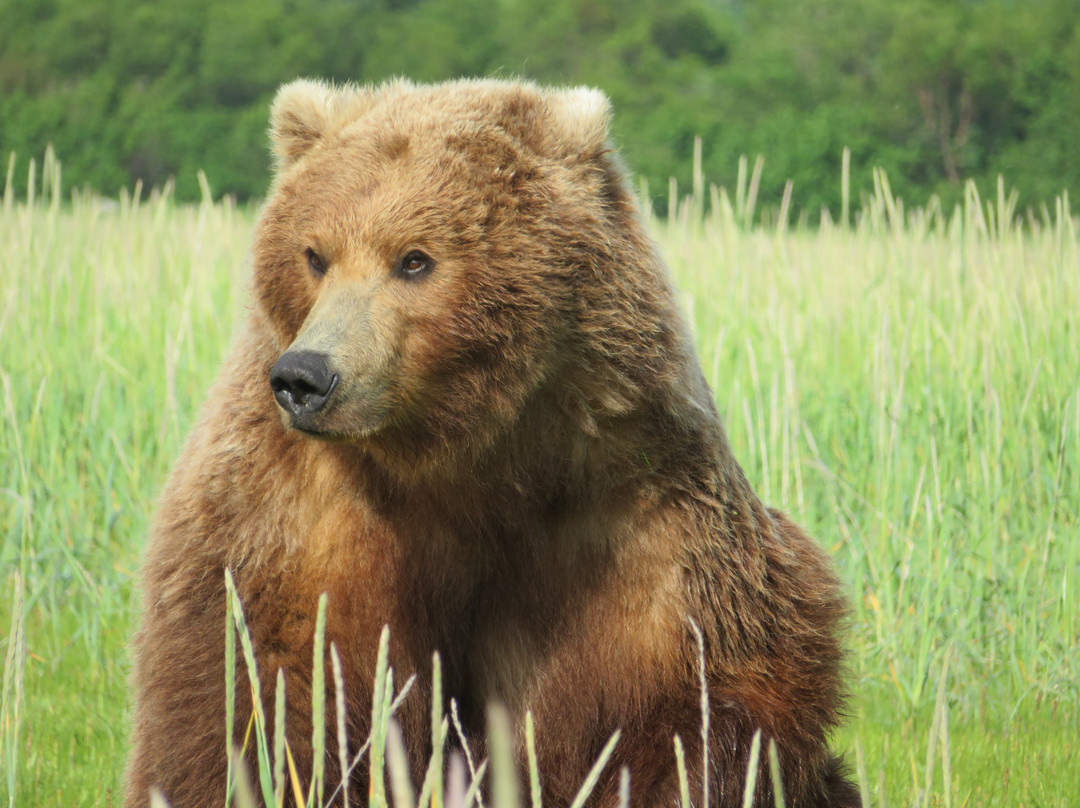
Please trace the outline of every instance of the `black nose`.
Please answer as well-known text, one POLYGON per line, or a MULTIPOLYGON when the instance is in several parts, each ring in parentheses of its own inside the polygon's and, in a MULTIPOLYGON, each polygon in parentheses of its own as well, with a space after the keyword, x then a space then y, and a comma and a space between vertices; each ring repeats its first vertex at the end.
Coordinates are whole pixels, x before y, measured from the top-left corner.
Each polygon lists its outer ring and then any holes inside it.
POLYGON ((279 358, 270 374, 270 383, 278 404, 296 419, 313 414, 325 406, 338 381, 338 376, 332 372, 328 355, 311 351, 288 351, 279 358))

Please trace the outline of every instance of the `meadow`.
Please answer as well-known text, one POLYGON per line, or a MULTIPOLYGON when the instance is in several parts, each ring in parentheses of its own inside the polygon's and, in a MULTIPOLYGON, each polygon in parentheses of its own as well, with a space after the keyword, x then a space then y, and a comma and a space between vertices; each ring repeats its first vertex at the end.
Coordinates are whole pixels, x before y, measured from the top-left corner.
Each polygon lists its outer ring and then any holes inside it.
MULTIPOLYGON (((1066 197, 1021 211, 1003 183, 985 200, 971 184, 956 209, 905 206, 878 172, 872 188, 845 190, 843 213, 811 225, 789 193, 779 209, 758 210, 754 201, 760 173, 743 162, 735 188, 709 187, 699 170, 686 197, 673 187, 667 220, 644 213, 682 291, 703 365, 737 456, 764 499, 804 523, 833 557, 850 596, 850 719, 835 737, 874 806, 1074 806, 1080 798, 1080 246, 1080 224, 1066 197)), ((204 180, 201 204, 178 205, 168 189, 105 200, 85 192, 62 195, 59 166, 49 154, 40 170, 30 167, 27 196, 13 193, 14 158, 0 209, 0 633, 4 670, 0 725, 0 802, 22 806, 118 805, 129 713, 126 643, 137 615, 137 569, 153 502, 247 302, 248 251, 257 209, 214 198, 204 180)))

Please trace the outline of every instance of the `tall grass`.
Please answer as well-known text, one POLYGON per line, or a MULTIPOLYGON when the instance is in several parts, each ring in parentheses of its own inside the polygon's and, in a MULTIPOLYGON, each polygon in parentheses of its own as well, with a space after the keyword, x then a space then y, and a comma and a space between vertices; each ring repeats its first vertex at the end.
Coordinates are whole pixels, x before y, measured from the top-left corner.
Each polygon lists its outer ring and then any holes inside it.
MULTIPOLYGON (((395 692, 393 670, 389 665, 389 629, 383 629, 377 654, 370 736, 353 756, 346 731, 347 719, 339 657, 333 643, 329 651, 335 667, 334 698, 337 730, 332 740, 325 730, 326 682, 324 676, 326 594, 320 600, 313 645, 314 663, 312 710, 314 765, 308 788, 301 781, 284 735, 285 673, 278 671, 272 737, 261 695, 260 677, 241 602, 231 575, 226 571, 227 592, 225 685, 227 690, 226 731, 221 743, 230 744, 236 719, 234 691, 237 669, 235 642, 239 636, 253 707, 243 748, 222 750, 230 753, 226 803, 242 808, 285 805, 287 789, 296 806, 332 806, 340 793, 342 805, 347 805, 351 775, 367 754, 369 784, 368 804, 376 808, 392 805, 396 808, 440 807, 445 803, 467 808, 479 802, 485 769, 473 770, 467 786, 463 778, 449 784, 448 794, 443 763, 448 724, 443 708, 441 666, 437 652, 432 659, 432 695, 431 710, 433 751, 417 798, 409 770, 403 739, 393 716, 411 688, 414 676, 395 692), (338 747, 341 781, 328 795, 322 766, 335 741, 338 747), (261 803, 257 801, 243 754, 249 745, 255 748, 261 803), (288 784, 284 775, 288 761, 288 784)), ((489 709, 489 747, 491 755, 491 793, 493 806, 522 806, 510 716, 496 703, 489 709)), ((582 808, 590 796, 620 737, 617 730, 606 744, 570 807, 582 808)), ((538 808, 542 803, 530 713, 526 715, 531 806, 538 808)), ((629 805, 629 792, 624 790, 620 808, 629 805)), ((459 730, 459 740, 466 751, 469 743, 459 730)), ((752 797, 753 778, 747 784, 747 794, 752 797)), ((750 768, 756 770, 756 756, 751 756, 750 768)), ((685 788, 686 776, 683 769, 680 775, 685 788)))
MULTIPOLYGON (((0 580, 9 583, 17 570, 24 585, 27 658, 18 783, 19 804, 103 804, 105 791, 118 783, 126 741, 127 665, 125 646, 134 613, 134 575, 151 505, 230 334, 243 293, 244 262, 251 229, 251 211, 239 211, 226 201, 178 208, 167 192, 142 196, 139 189, 114 201, 79 193, 61 204, 55 161, 45 160, 44 188, 25 201, 6 193, 0 206, 0 433, 0 580)), ((7 626, 11 599, 1 583, 0 615, 7 626)))
MULTIPOLYGON (((834 557, 850 594, 852 718, 837 737, 874 805, 1071 805, 1080 788, 1080 536, 1080 226, 1065 197, 1039 210, 1019 211, 1004 185, 987 201, 969 187, 962 206, 913 208, 894 197, 881 173, 871 189, 844 189, 845 211, 812 227, 797 214, 797 188, 778 209, 759 210, 755 200, 763 166, 744 163, 731 193, 709 186, 699 172, 685 200, 673 186, 670 220, 646 217, 685 297, 701 357, 737 455, 762 495, 807 525, 834 557)), ((205 194, 201 205, 179 207, 168 192, 131 192, 114 201, 82 193, 61 199, 59 164, 51 155, 29 170, 32 198, 14 198, 9 180, 0 211, 0 575, 0 625, 8 626, 0 730, 3 796, 18 805, 115 803, 126 742, 126 640, 136 604, 133 579, 151 505, 247 300, 244 279, 255 211, 205 194)), ((314 783, 295 783, 270 715, 263 716, 266 767, 236 789, 273 797, 314 783)), ((419 805, 443 798, 435 782, 407 783, 392 776, 378 799, 419 805)), ((377 715, 369 765, 400 766, 388 709, 377 715)), ((432 735, 454 732, 454 704, 433 708, 432 735)), ((483 760, 445 767, 466 792, 483 760)), ((525 803, 542 791, 542 771, 518 792, 525 803)), ((321 733, 334 751, 336 726, 321 733)), ((334 699, 332 665, 324 689, 334 699)))
POLYGON ((1033 218, 1018 218, 1002 186, 997 199, 984 203, 969 184, 964 206, 946 214, 936 206, 906 212, 881 174, 851 228, 830 224, 782 233, 782 225, 746 231, 721 194, 709 218, 691 217, 692 200, 683 201, 678 220, 651 224, 687 295, 701 354, 738 456, 763 497, 795 512, 833 552, 854 595, 857 673, 889 683, 886 692, 906 709, 924 703, 948 644, 954 648, 954 677, 982 682, 991 694, 1017 702, 1038 698, 1077 701, 1080 661, 1075 652, 1080 627, 1078 513, 1080 509, 1080 263, 1077 223, 1065 197, 1033 218))

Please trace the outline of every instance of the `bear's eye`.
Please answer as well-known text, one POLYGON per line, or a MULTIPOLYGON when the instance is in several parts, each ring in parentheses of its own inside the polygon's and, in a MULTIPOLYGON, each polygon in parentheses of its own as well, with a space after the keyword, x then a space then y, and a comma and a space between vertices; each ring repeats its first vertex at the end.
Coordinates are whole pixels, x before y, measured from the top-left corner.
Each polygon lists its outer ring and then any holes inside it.
POLYGON ((411 279, 420 277, 427 274, 432 270, 434 263, 430 257, 421 251, 414 250, 406 254, 402 259, 398 269, 399 274, 403 277, 411 279))
POLYGON ((327 272, 327 265, 323 258, 310 248, 304 250, 309 266, 312 272, 321 277, 327 272))

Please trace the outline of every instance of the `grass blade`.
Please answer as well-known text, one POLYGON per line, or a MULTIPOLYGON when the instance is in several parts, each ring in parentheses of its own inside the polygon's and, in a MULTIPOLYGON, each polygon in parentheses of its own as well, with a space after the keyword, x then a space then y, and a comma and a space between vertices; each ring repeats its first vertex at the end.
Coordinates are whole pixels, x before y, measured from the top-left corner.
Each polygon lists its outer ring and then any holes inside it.
POLYGON ((430 801, 431 808, 442 808, 444 786, 443 777, 445 740, 448 730, 448 723, 444 713, 442 694, 441 660, 437 651, 432 658, 432 693, 431 726, 432 753, 422 786, 418 805, 425 808, 430 801))
POLYGON ((465 796, 464 803, 464 808, 471 808, 474 801, 482 808, 483 804, 481 792, 481 787, 488 767, 488 763, 485 759, 476 770, 465 796))
POLYGON ((234 785, 233 756, 232 751, 234 743, 236 696, 236 634, 233 597, 226 597, 225 656, 225 692, 226 698, 225 721, 226 726, 225 739, 225 752, 227 759, 226 808, 231 804, 234 785))
POLYGON ((285 752, 289 774, 289 779, 292 789, 292 795, 296 806, 301 806, 305 804, 303 794, 303 788, 295 762, 290 748, 286 741, 285 752))
MULTIPOLYGON (((446 786, 443 781, 443 775, 442 766, 436 767, 433 760, 429 764, 422 786, 420 797, 416 803, 420 806, 427 806, 433 802, 436 790, 445 790, 446 786)), ((442 747, 445 751, 445 744, 448 733, 449 719, 445 717, 438 733, 433 737, 433 744, 442 747)), ((441 804, 444 799, 441 795, 439 799, 441 804)), ((464 793, 464 786, 461 791, 464 793)))
POLYGON ((536 748, 534 723, 531 711, 527 711, 525 718, 525 729, 531 803, 532 808, 542 808, 542 797, 536 748))
POLYGON ((692 618, 687 618, 695 636, 698 648, 700 700, 700 708, 702 719, 701 731, 702 751, 702 806, 709 806, 709 725, 710 717, 709 694, 706 676, 704 638, 701 629, 692 618))
POLYGON ((347 728, 346 700, 343 669, 336 644, 331 642, 331 656, 335 686, 335 710, 337 725, 337 737, 339 757, 339 765, 341 773, 340 787, 343 794, 342 802, 345 806, 349 806, 349 777, 350 773, 347 728))
POLYGON ((442 808, 443 796, 443 768, 444 740, 447 729, 443 704, 441 661, 439 654, 435 652, 432 658, 432 698, 431 727, 433 751, 431 762, 431 770, 435 779, 432 791, 431 808, 442 808))
POLYGON ((285 740, 286 706, 285 675, 283 668, 278 668, 275 692, 274 734, 274 752, 273 756, 274 764, 274 785, 275 805, 283 805, 285 790, 285 740))
POLYGON ((447 808, 465 808, 466 790, 465 778, 466 768, 463 756, 457 750, 451 753, 448 766, 446 792, 444 803, 447 808))
POLYGON ((309 804, 322 805, 324 793, 326 742, 325 642, 327 595, 325 592, 319 597, 313 647, 312 716, 312 743, 313 765, 309 796, 309 804))
POLYGON ((19 740, 21 721, 21 706, 23 697, 26 649, 25 630, 25 613, 22 578, 19 571, 14 571, 13 576, 11 626, 5 658, 2 692, 0 699, 0 722, 5 774, 10 808, 14 808, 16 800, 19 740))
POLYGON ((482 776, 483 766, 477 767, 474 762, 468 741, 459 718, 456 701, 451 698, 451 716, 454 727, 459 739, 471 777, 470 793, 472 789, 472 785, 476 785, 477 789, 474 796, 481 808, 484 806, 482 795, 479 790, 479 781, 482 776))
POLYGON ((742 804, 743 808, 752 808, 754 800, 758 774, 760 752, 761 746, 761 732, 759 728, 754 734, 751 745, 743 796, 743 800, 742 804))
MULTIPOLYGON (((785 808, 785 802, 781 770, 779 758, 778 749, 774 739, 770 738, 768 750, 771 780, 774 798, 774 808, 785 808)), ((869 803, 865 803, 866 808, 869 808, 869 803)))
POLYGON ((394 808, 415 808, 416 804, 409 771, 408 758, 398 721, 390 719, 387 732, 386 755, 390 778, 390 782, 394 808))
POLYGON ((509 713, 501 704, 492 703, 487 710, 488 744, 492 776, 491 788, 492 804, 501 808, 518 808, 521 804, 517 768, 514 751, 513 730, 509 713))
POLYGON ((259 804, 254 792, 248 771, 246 762, 240 751, 234 748, 232 752, 233 764, 233 769, 236 774, 236 808, 259 808, 259 804))
MULTIPOLYGON (((273 790, 271 764, 267 738, 267 721, 261 698, 261 688, 255 655, 250 635, 247 628, 243 610, 235 584, 230 571, 226 569, 225 573, 227 594, 233 601, 233 616, 249 676, 255 728, 255 741, 257 753, 259 777, 264 805, 273 805, 273 790)), ((239 774, 234 760, 233 770, 239 790, 239 774)))
POLYGON ((858 781, 862 805, 868 808, 871 804, 868 779, 863 748, 860 740, 857 736, 855 740, 856 762, 856 774, 858 781))
POLYGON ((571 804, 571 808, 582 808, 585 804, 594 789, 602 771, 610 758, 622 732, 617 729, 608 741, 593 765, 583 784, 571 804))
POLYGON ((381 632, 377 658, 373 694, 369 759, 369 803, 375 807, 385 804, 385 784, 384 775, 385 737, 381 733, 384 722, 384 715, 389 713, 389 699, 385 696, 387 682, 391 679, 388 662, 389 646, 389 626, 381 632))
POLYGON ((680 790, 680 803, 681 808, 691 808, 688 776, 685 759, 685 753, 683 744, 678 734, 674 735, 674 743, 678 778, 680 790))

